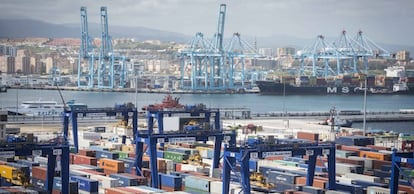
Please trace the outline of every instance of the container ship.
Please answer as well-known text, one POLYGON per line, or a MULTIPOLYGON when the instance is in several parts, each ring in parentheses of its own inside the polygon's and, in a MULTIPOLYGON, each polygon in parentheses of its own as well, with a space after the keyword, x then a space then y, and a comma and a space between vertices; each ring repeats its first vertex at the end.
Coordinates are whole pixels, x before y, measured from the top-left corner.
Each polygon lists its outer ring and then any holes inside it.
MULTIPOLYGON (((256 81, 256 84, 259 88, 261 94, 274 95, 353 95, 364 94, 365 86, 365 75, 356 75, 354 76, 341 76, 329 78, 321 78, 304 76, 298 77, 283 77, 282 79, 276 80, 256 81)), ((367 94, 405 94, 414 95, 414 77, 403 78, 397 77, 371 76, 366 77, 367 83, 366 87, 367 89, 367 94)))

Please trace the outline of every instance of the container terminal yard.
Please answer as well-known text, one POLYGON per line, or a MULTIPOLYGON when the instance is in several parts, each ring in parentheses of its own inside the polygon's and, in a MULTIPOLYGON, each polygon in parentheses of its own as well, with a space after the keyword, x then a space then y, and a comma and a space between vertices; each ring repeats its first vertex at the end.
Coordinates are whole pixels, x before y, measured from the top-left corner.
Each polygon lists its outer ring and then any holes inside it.
POLYGON ((363 131, 335 125, 321 125, 318 119, 304 116, 286 119, 285 117, 261 118, 226 119, 225 114, 218 109, 206 108, 203 104, 189 105, 181 105, 178 100, 167 96, 168 102, 146 106, 144 114, 138 112, 133 104, 117 105, 111 108, 88 108, 84 106, 65 108, 59 123, 53 122, 15 122, 8 119, 7 110, 0 113, 3 142, 0 148, 1 163, 0 167, 2 186, 0 191, 8 193, 182 193, 356 193, 413 193, 412 180, 414 158, 413 153, 414 140, 411 136, 383 131, 367 131, 365 135, 363 131), (85 118, 98 115, 102 117, 91 120, 85 118))
MULTIPOLYGON (((258 193, 311 194, 405 194, 414 193, 414 135, 389 131, 363 131, 349 127, 349 122, 374 121, 413 121, 414 111, 408 109, 392 112, 370 112, 366 114, 351 112, 336 113, 334 109, 329 112, 303 113, 252 113, 246 108, 223 109, 207 108, 205 104, 181 105, 176 97, 167 96, 161 104, 151 104, 141 108, 131 103, 99 108, 90 108, 85 105, 66 105, 60 93, 64 105, 62 113, 54 111, 54 115, 20 115, 17 107, 14 115, 8 110, 0 110, 0 193, 104 194, 151 193, 203 194, 258 193)), ((181 73, 176 85, 180 85, 179 93, 232 93, 243 92, 250 87, 245 79, 245 59, 261 58, 253 49, 239 52, 233 45, 252 47, 240 39, 240 33, 234 33, 229 48, 223 44, 226 4, 220 4, 218 27, 213 42, 207 42, 202 33, 197 33, 191 44, 179 52, 181 73)), ((81 7, 81 40, 78 63, 77 88, 59 87, 60 70, 54 67, 51 71, 52 88, 29 86, 34 89, 80 90, 93 91, 138 92, 138 74, 132 75, 126 66, 130 58, 114 52, 108 30, 107 7, 100 7, 102 33, 100 52, 95 49, 89 36, 86 7, 81 7)), ((367 86, 376 86, 376 78, 368 75, 368 58, 390 57, 390 53, 378 47, 372 49, 362 48, 356 52, 345 52, 365 43, 366 37, 359 31, 358 36, 362 43, 350 44, 321 52, 314 50, 302 50, 299 73, 304 79, 297 80, 302 85, 322 85, 323 92, 329 84, 318 84, 318 77, 336 77, 346 74, 362 75, 357 81, 349 77, 333 81, 348 84, 357 83, 358 88, 367 91, 367 86), (363 67, 364 75, 360 74, 359 66, 363 67), (329 61, 337 61, 336 67, 329 61), (324 63, 315 63, 322 58, 324 63), (360 88, 365 80, 365 88, 360 88)), ((369 94, 389 94, 396 91, 411 95, 412 79, 384 79, 384 88, 373 88, 369 94)), ((314 45, 325 42, 324 36, 319 35, 314 45)), ((141 92, 164 92, 160 90, 141 89, 141 92)), ((341 37, 347 37, 346 31, 342 31, 341 37)), ((22 87, 17 84, 11 89, 18 89, 22 87)), ((273 85, 268 93, 275 93, 273 85)), ((7 92, 7 88, 3 86, 1 91, 7 92)), ((289 89, 282 94, 289 95, 289 89)), ((259 92, 251 88, 250 92, 259 92)))

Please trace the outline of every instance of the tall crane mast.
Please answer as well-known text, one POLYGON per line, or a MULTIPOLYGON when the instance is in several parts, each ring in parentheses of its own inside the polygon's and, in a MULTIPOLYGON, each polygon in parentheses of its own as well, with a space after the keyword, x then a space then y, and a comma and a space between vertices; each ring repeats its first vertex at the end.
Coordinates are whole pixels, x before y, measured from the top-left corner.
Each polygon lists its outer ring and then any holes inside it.
POLYGON ((226 8, 226 4, 221 4, 220 7, 219 11, 218 26, 216 36, 216 41, 215 48, 219 50, 221 52, 223 48, 223 44, 224 28, 225 20, 226 8))
POLYGON ((114 82, 114 58, 112 49, 111 38, 109 35, 108 28, 108 21, 107 8, 102 6, 100 10, 101 14, 101 41, 99 61, 98 78, 98 87, 101 88, 113 88, 114 82))
POLYGON ((101 15, 101 52, 101 56, 107 57, 111 54, 112 50, 111 37, 109 36, 108 27, 108 21, 107 8, 105 7, 101 7, 101 11, 100 9, 101 15))
POLYGON ((94 53, 92 53, 93 48, 92 47, 91 39, 89 36, 87 16, 87 11, 86 7, 81 7, 80 9, 81 23, 81 42, 79 54, 78 67, 78 87, 89 87, 89 88, 93 87, 94 79, 94 53), (86 65, 82 63, 87 63, 87 65, 86 65))

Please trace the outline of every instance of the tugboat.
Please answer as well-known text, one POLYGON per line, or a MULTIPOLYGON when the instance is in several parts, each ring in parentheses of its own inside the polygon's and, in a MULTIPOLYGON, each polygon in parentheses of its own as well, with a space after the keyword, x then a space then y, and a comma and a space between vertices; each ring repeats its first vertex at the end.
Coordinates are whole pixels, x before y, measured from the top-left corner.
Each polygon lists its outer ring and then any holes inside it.
POLYGON ((161 104, 153 104, 143 107, 142 110, 155 111, 161 110, 176 109, 183 109, 185 106, 179 103, 180 98, 178 97, 173 98, 171 95, 168 95, 164 97, 161 104))
POLYGON ((335 107, 333 107, 330 111, 330 117, 321 122, 320 124, 325 125, 333 126, 346 127, 351 127, 352 125, 352 121, 347 119, 343 119, 339 118, 339 117, 336 110, 335 111, 335 107))

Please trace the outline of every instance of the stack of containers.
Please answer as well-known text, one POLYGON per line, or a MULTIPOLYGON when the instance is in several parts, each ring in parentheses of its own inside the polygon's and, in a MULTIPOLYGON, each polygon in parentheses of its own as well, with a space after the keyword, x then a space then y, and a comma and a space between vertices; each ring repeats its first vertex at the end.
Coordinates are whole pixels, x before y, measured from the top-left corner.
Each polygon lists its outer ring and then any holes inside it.
POLYGON ((168 174, 159 173, 160 179, 160 181, 161 189, 167 191, 181 191, 183 190, 182 177, 180 176, 168 174))
POLYGON ((78 188, 80 193, 97 194, 98 194, 99 190, 98 189, 99 185, 98 181, 89 179, 85 177, 77 176, 71 176, 70 179, 70 181, 78 182, 78 188))
POLYGON ((124 162, 116 160, 104 158, 103 158, 99 160, 99 167, 104 169, 104 173, 107 175, 115 173, 123 173, 125 167, 124 162))
POLYGON ((97 163, 97 159, 93 157, 86 156, 77 154, 74 154, 73 157, 73 163, 71 164, 82 164, 95 165, 96 167, 97 163))
MULTIPOLYGON (((61 177, 54 177, 53 183, 53 187, 52 194, 61 194, 62 192, 62 184, 61 177)), ((77 194, 79 193, 78 188, 78 182, 73 181, 69 181, 69 193, 72 194, 77 194)))
POLYGON ((270 171, 267 175, 267 181, 270 183, 274 184, 276 187, 276 192, 283 192, 288 189, 294 188, 296 177, 300 177, 298 175, 289 173, 274 171, 270 171))
POLYGON ((119 153, 110 152, 110 151, 101 150, 97 150, 96 153, 96 159, 106 158, 110 159, 114 159, 115 160, 119 158, 119 153))
POLYGON ((184 191, 192 193, 206 194, 210 193, 210 182, 213 181, 217 181, 217 179, 213 179, 208 177, 199 176, 195 176, 191 175, 192 176, 188 176, 184 177, 185 186, 185 190, 184 191))
POLYGON ((118 174, 112 174, 109 176, 118 180, 118 185, 121 186, 135 186, 148 185, 147 180, 145 177, 141 176, 134 175, 126 173, 122 173, 118 174))
POLYGON ((103 189, 107 188, 111 188, 118 187, 119 186, 118 181, 118 179, 113 178, 102 175, 96 175, 92 174, 88 177, 92 180, 94 180, 98 181, 99 185, 99 188, 103 188, 103 189))
POLYGON ((32 174, 31 178, 32 184, 34 187, 40 188, 44 188, 46 184, 47 174, 47 168, 41 167, 35 166, 37 167, 32 167, 32 174))

